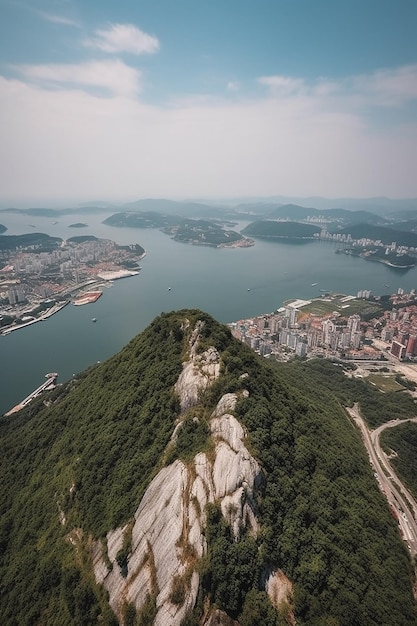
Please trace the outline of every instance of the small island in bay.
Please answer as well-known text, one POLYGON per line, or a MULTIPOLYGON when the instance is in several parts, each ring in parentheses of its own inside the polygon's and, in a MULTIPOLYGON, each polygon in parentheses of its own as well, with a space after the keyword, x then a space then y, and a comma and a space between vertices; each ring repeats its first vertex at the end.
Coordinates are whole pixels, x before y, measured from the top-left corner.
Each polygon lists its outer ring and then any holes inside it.
POLYGON ((78 222, 69 225, 69 228, 84 228, 88 226, 86 223, 78 222))
POLYGON ((0 224, 0 234, 4 233, 7 229, 7 227, 2 224, 0 224))
MULTIPOLYGON (((254 245, 254 241, 235 231, 224 228, 225 222, 221 220, 212 220, 185 218, 179 216, 167 215, 151 211, 144 212, 124 212, 115 214, 106 219, 103 223, 111 226, 141 228, 158 228, 177 242, 216 247, 248 247, 254 245)), ((227 221, 225 225, 231 225, 227 221)))
POLYGON ((162 232, 167 234, 176 241, 196 245, 202 245, 216 247, 248 247, 254 245, 254 240, 244 237, 238 232, 231 230, 226 230, 217 222, 205 220, 183 219, 180 223, 172 226, 163 227, 162 232))

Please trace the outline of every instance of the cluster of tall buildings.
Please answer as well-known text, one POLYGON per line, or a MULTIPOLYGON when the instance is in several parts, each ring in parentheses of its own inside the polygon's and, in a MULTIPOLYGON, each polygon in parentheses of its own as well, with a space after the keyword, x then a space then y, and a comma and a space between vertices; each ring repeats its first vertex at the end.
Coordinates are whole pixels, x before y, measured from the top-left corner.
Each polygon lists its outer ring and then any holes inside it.
POLYGON ((356 314, 349 316, 347 319, 336 313, 321 317, 305 314, 296 307, 289 305, 275 313, 265 315, 229 324, 234 336, 264 356, 271 354, 294 353, 299 356, 305 356, 309 353, 325 355, 332 354, 348 358, 351 353, 357 357, 357 352, 361 346, 363 335, 360 316, 356 314))
POLYGON ((13 305, 26 301, 26 296, 23 288, 20 284, 10 288, 7 292, 8 299, 10 304, 13 305))
POLYGON ((39 275, 54 268, 64 277, 68 272, 73 273, 75 268, 80 264, 96 263, 102 259, 110 256, 115 253, 116 245, 113 241, 101 239, 94 239, 81 242, 65 242, 67 244, 51 251, 34 253, 29 251, 21 252, 9 257, 9 261, 13 266, 15 273, 24 276, 39 275))
POLYGON ((380 332, 381 340, 391 345, 390 350, 391 354, 400 360, 409 359, 413 359, 417 357, 417 305, 412 304, 399 308, 394 308, 390 311, 386 311, 381 319, 381 325, 382 327, 380 332))

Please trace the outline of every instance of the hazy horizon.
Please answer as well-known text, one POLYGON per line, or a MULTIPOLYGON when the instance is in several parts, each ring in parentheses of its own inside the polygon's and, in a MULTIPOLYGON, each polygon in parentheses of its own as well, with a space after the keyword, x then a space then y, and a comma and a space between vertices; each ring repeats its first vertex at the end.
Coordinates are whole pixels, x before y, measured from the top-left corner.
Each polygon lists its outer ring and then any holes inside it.
POLYGON ((259 203, 296 204, 298 201, 302 207, 305 203, 317 201, 318 207, 311 204, 308 208, 324 208, 323 204, 337 208, 337 203, 369 203, 381 201, 385 203, 415 203, 417 208, 417 197, 400 197, 392 198, 385 196, 349 197, 299 196, 284 196, 278 194, 270 196, 258 196, 202 197, 197 198, 184 196, 172 197, 159 196, 151 197, 137 197, 105 199, 62 198, 58 199, 39 198, 30 200, 18 198, 10 200, 0 198, 0 211, 6 211, 10 209, 26 210, 30 208, 43 208, 60 210, 69 209, 78 209, 103 206, 103 210, 121 207, 134 202, 149 200, 165 200, 183 203, 199 203, 222 207, 233 206, 240 204, 259 203))

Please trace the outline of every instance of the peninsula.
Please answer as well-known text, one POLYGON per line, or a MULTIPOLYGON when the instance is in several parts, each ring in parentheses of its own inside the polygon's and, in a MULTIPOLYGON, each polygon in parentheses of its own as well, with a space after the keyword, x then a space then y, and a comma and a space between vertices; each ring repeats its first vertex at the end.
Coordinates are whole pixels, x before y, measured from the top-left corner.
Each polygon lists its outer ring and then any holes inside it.
POLYGON ((417 257, 413 257, 405 252, 397 252, 389 247, 367 246, 368 247, 354 246, 343 248, 338 248, 335 252, 339 254, 342 253, 354 256, 358 256, 366 260, 374 261, 382 263, 394 268, 401 269, 409 269, 417 265, 417 257))

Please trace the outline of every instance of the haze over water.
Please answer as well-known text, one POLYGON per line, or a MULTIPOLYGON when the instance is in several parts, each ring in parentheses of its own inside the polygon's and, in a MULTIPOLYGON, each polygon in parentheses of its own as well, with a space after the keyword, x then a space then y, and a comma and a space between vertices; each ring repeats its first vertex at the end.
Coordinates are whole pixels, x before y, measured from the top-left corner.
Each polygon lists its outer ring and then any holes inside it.
MULTIPOLYGON (((113 240, 121 244, 140 243, 148 253, 141 263, 142 269, 138 276, 116 281, 96 303, 79 307, 69 305, 47 321, 38 323, 0 338, 0 414, 4 413, 43 382, 45 372, 56 371, 59 375, 58 382, 64 382, 83 369, 114 354, 161 313, 184 308, 198 308, 206 311, 223 323, 274 311, 290 298, 308 299, 320 296, 320 289, 354 295, 361 289, 370 289, 374 295, 396 292, 400 286, 407 291, 417 287, 417 268, 403 273, 378 263, 367 262, 359 258, 335 254, 336 245, 328 243, 289 244, 258 240, 252 248, 218 249, 177 243, 159 231, 110 227, 101 223, 106 216, 64 216, 55 224, 53 219, 3 213, 0 220, 8 229, 5 234, 20 234, 30 232, 42 232, 65 238, 89 234, 113 240), (68 228, 69 224, 81 221, 87 223, 89 227, 80 229, 68 228), (97 318, 97 323, 92 323, 92 317, 97 318)), ((236 230, 245 227, 242 222, 236 230)))

